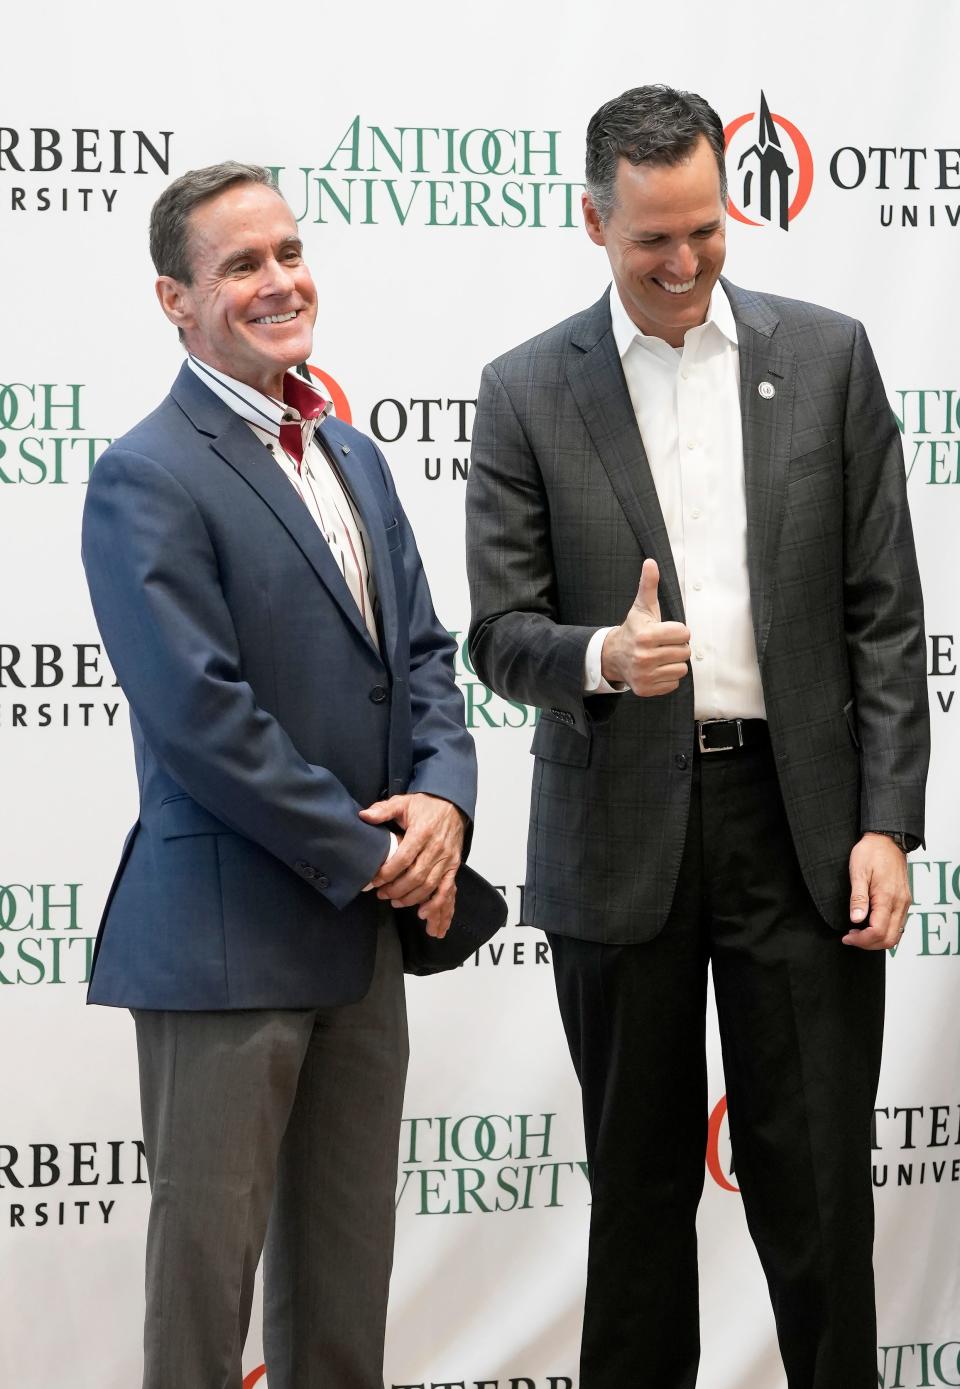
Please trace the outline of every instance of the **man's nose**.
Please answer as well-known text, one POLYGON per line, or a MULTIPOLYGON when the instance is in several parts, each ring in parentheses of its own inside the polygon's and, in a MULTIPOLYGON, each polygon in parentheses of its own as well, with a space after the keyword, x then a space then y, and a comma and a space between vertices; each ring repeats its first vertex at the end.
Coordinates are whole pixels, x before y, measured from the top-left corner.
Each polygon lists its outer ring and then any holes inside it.
POLYGON ((699 266, 699 260, 693 248, 686 241, 678 245, 672 252, 665 263, 666 268, 681 282, 694 278, 699 266))
POLYGON ((262 293, 274 295, 283 295, 288 293, 294 288, 295 280, 292 268, 276 260, 272 259, 265 263, 261 288, 262 293))

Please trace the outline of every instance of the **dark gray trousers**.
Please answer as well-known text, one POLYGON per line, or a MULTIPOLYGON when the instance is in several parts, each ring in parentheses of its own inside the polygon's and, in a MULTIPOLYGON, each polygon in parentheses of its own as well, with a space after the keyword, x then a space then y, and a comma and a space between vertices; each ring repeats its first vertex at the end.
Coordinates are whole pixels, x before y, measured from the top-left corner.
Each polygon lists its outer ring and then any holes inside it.
POLYGON ((145 1148, 152 1194, 147 1241, 144 1389, 242 1389, 241 1356, 249 1322, 256 1270, 264 1245, 264 1347, 270 1389, 382 1389, 383 1346, 394 1233, 397 1156, 408 1047, 400 944, 392 920, 381 926, 372 987, 359 1003, 322 1009, 201 1012, 135 1011, 145 1148))

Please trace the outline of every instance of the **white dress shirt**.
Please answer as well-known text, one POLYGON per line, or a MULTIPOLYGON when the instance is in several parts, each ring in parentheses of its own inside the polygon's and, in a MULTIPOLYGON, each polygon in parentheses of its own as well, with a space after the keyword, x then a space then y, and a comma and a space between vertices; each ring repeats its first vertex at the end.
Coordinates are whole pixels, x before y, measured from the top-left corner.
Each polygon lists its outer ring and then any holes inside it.
MULTIPOLYGON (((687 331, 681 350, 639 331, 628 315, 614 284, 610 290, 613 333, 667 530, 691 636, 691 671, 694 682, 695 719, 766 717, 754 635, 747 563, 747 521, 743 458, 737 330, 729 301, 719 282, 714 287, 706 323, 687 331)), ((585 692, 611 692, 600 671, 600 650, 609 628, 602 628, 590 640, 585 665, 585 692)))

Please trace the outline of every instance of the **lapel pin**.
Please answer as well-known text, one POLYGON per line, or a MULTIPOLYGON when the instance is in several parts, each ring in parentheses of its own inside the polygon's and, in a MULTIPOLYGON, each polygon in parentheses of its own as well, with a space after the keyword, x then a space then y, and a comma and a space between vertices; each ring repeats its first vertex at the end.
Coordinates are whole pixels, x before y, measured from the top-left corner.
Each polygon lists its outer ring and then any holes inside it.
POLYGON ((344 455, 348 455, 350 452, 350 447, 345 444, 341 444, 341 453, 344 455))
POLYGON ((758 386, 758 392, 762 399, 768 400, 772 399, 776 393, 775 388, 769 381, 761 381, 758 386))

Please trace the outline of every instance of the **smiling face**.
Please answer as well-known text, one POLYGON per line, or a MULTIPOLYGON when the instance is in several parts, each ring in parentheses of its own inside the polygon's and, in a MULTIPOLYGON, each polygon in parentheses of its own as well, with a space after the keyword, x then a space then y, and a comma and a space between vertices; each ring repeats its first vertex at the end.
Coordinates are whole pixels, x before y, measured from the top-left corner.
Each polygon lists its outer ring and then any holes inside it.
POLYGON ((196 207, 189 217, 189 251, 193 282, 187 285, 166 275, 157 280, 157 293, 166 316, 181 330, 188 351, 226 374, 280 400, 284 371, 309 357, 317 308, 316 288, 303 259, 296 223, 286 202, 267 185, 246 182, 233 185, 196 207))
POLYGON ((725 259, 725 213, 716 158, 705 136, 701 136, 687 160, 675 166, 632 164, 625 157, 619 160, 615 186, 616 202, 606 222, 601 221, 589 195, 583 197, 584 219, 589 238, 606 249, 617 290, 631 319, 643 333, 663 339, 674 347, 681 347, 687 330, 705 322, 713 289, 725 259))

